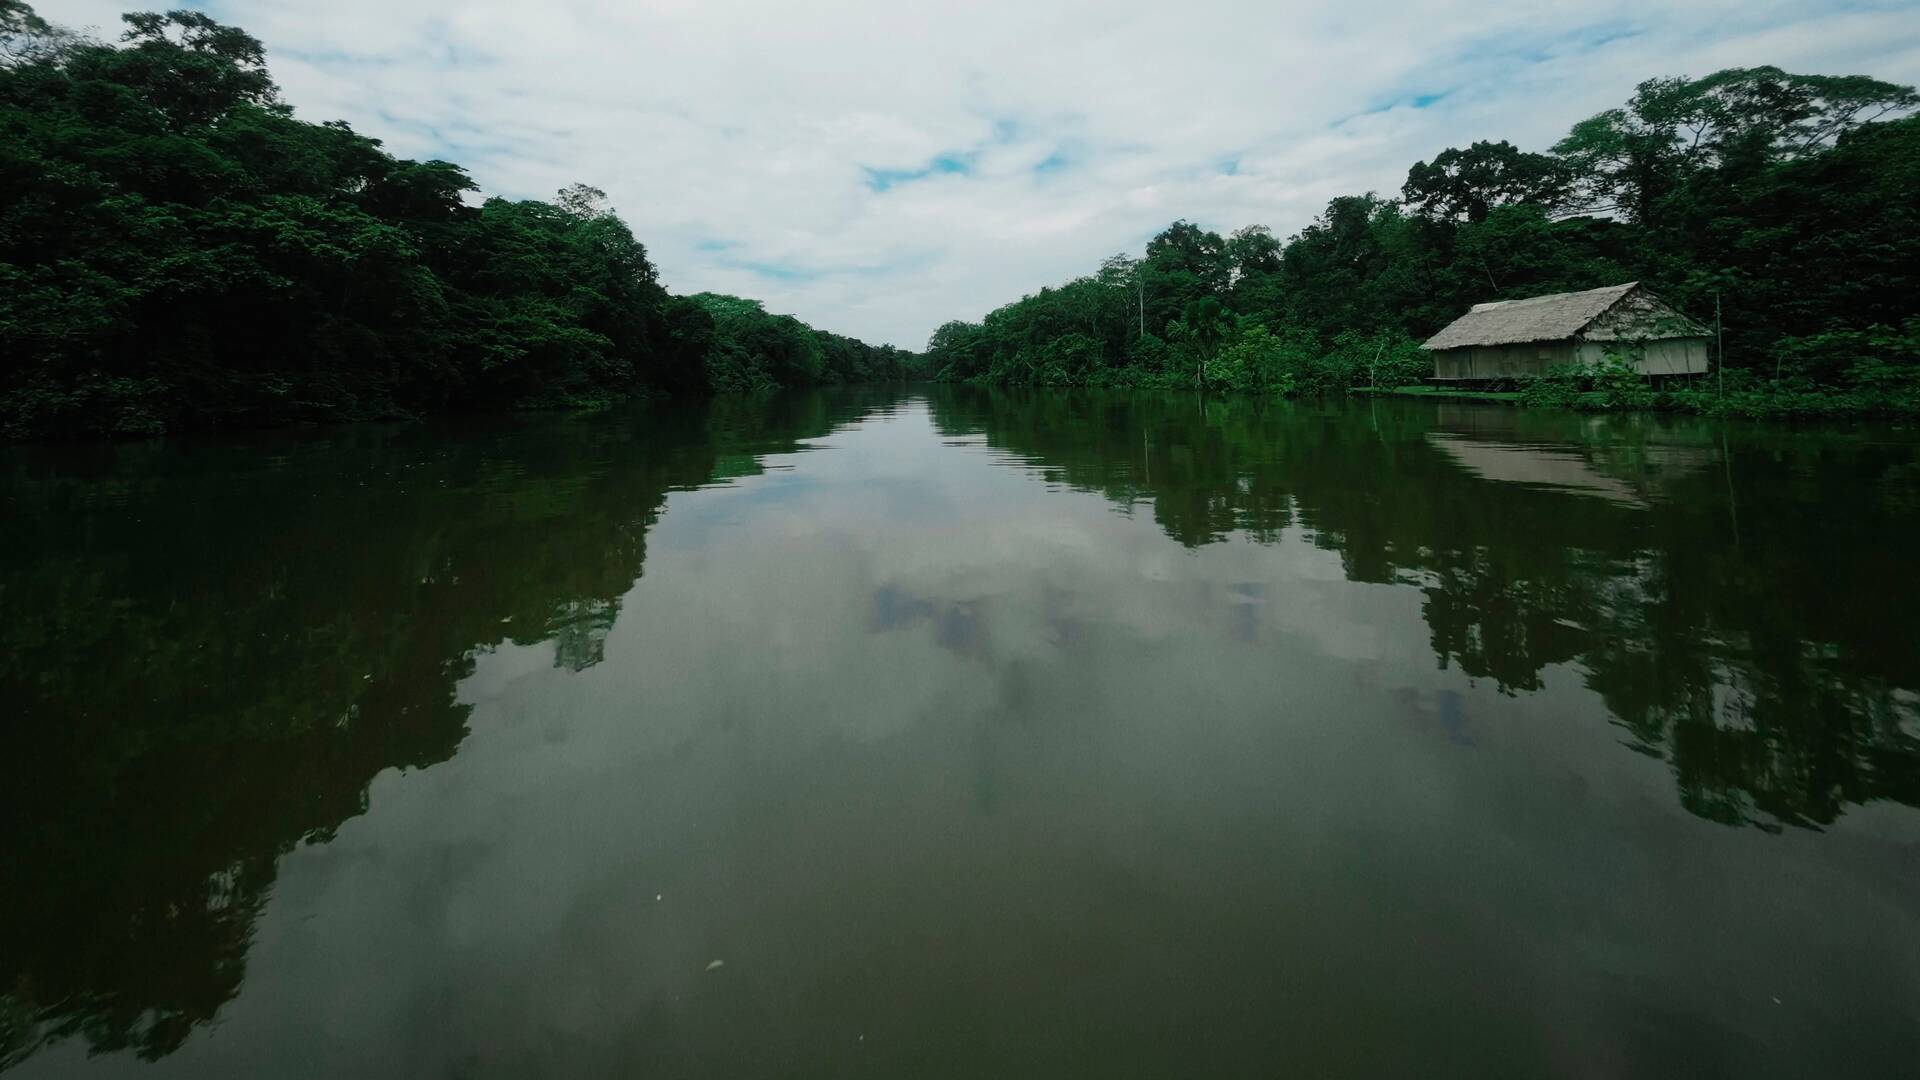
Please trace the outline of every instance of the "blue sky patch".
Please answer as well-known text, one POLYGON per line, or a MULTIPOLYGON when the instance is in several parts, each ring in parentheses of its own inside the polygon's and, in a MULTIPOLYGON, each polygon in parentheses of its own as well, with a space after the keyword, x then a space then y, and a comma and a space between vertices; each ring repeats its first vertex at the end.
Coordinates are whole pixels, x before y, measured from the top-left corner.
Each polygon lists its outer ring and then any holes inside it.
POLYGON ((761 277, 783 282, 800 282, 813 280, 821 276, 821 272, 782 262, 740 261, 727 264, 733 267, 747 271, 761 277))
POLYGON ((867 185, 872 191, 883 192, 899 184, 921 180, 940 175, 970 175, 980 152, 975 150, 963 152, 949 152, 934 156, 926 166, 918 169, 902 170, 877 169, 863 166, 867 179, 867 185))

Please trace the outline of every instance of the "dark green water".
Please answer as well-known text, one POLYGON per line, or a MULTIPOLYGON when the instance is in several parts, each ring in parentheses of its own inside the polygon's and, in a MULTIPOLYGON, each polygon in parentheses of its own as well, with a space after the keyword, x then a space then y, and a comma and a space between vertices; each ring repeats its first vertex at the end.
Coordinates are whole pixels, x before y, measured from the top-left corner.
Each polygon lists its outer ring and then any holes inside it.
POLYGON ((119 446, 13 448, 1 454, 0 1057, 18 1077, 1029 1076, 1914 1076, 1920 1045, 1920 437, 1888 428, 1813 430, 1394 403, 1298 403, 935 391, 798 396, 675 410, 119 446))

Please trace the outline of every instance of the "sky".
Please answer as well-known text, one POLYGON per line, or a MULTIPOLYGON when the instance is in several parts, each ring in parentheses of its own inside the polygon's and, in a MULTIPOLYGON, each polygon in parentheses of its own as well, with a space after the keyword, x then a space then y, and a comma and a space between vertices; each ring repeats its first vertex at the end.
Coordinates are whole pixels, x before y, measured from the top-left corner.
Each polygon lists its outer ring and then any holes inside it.
MULTIPOLYGON (((467 0, 212 0, 191 5, 262 38, 285 99, 308 121, 343 119, 403 157, 442 158, 464 165, 487 194, 543 199, 576 180, 605 189, 677 294, 709 290, 753 297, 821 328, 917 350, 943 321, 967 318, 1086 272, 1181 218, 1221 231, 1262 223, 1284 238, 1310 222, 1334 195, 1397 191, 1411 163, 1483 137, 1544 150, 1578 120, 1623 102, 1641 79, 1756 65, 1920 83, 1920 0, 1599 0, 1243 2, 805 0, 467 0)), ((35 7, 51 21, 115 35, 122 4, 104 0, 41 0, 35 7)))

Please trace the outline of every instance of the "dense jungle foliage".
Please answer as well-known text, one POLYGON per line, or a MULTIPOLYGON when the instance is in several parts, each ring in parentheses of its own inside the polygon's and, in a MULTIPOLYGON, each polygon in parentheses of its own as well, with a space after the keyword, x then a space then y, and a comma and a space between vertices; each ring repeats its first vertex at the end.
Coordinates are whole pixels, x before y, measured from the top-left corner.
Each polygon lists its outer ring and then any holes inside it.
POLYGON ((130 14, 120 43, 95 42, 49 24, 19 0, 0 0, 0 431, 13 435, 153 433, 186 426, 408 416, 451 409, 590 405, 636 394, 900 378, 913 355, 821 332, 745 299, 669 296, 641 244, 592 186, 571 185, 551 202, 469 198, 477 186, 457 164, 398 159, 342 122, 305 123, 280 99, 259 40, 197 12, 130 14))
MULTIPOLYGON (((978 323, 948 322, 929 341, 929 363, 945 379, 1010 384, 1203 387, 1272 392, 1317 392, 1413 382, 1432 371, 1416 344, 1477 303, 1642 280, 1676 306, 1711 324, 1717 299, 1723 307, 1727 398, 1749 412, 1815 397, 1843 409, 1920 408, 1920 124, 1915 90, 1868 78, 1796 75, 1765 67, 1644 82, 1626 105, 1583 121, 1547 153, 1527 152, 1507 142, 1478 142, 1413 165, 1397 199, 1370 193, 1335 198, 1317 220, 1284 242, 1262 225, 1222 235, 1179 220, 1148 242, 1143 257, 1113 255, 1096 272, 997 309, 978 323)), ((1541 403, 1714 406, 1720 388, 1661 396, 1595 372, 1550 381, 1530 396, 1541 403)))

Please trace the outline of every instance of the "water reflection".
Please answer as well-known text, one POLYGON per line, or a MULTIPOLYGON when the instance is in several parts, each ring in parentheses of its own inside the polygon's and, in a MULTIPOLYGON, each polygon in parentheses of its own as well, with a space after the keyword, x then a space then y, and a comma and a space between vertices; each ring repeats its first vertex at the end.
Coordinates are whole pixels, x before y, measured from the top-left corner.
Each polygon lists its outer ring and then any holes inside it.
POLYGON ((1105 494, 1125 509, 1146 506, 1170 538, 1195 547, 1237 536, 1270 542, 1298 524, 1318 546, 1339 552, 1350 580, 1419 587, 1435 660, 1515 694, 1540 691, 1548 667, 1570 663, 1605 701, 1633 749, 1669 761, 1684 805, 1701 817, 1768 828, 1828 825, 1850 805, 1881 799, 1920 806, 1920 623, 1900 538, 1918 527, 1914 442, 1909 435, 1744 428, 1662 417, 1596 417, 1485 407, 1384 402, 1359 408, 1239 399, 941 389, 931 401, 944 436, 974 435, 1050 480, 1105 494))
POLYGON ((1631 507, 1644 505, 1632 486, 1618 478, 1606 475, 1576 451, 1555 446, 1524 443, 1512 444, 1436 430, 1427 435, 1433 446, 1468 472, 1484 480, 1535 485, 1570 494, 1588 495, 1631 507))
POLYGON ((1375 406, 932 388, 923 395, 798 395, 626 414, 122 447, 24 449, 6 456, 0 801, 0 905, 1 1060, 26 1074, 607 1075, 1262 1073, 1283 1060, 1314 1074, 1669 1072, 1751 1075, 1911 1062, 1913 996, 1899 959, 1920 957, 1912 888, 1920 627, 1897 543, 1920 517, 1920 460, 1909 438, 1380 403, 1375 406))
POLYGON ((172 1051, 240 988, 253 924, 274 883, 277 859, 300 842, 321 842, 366 807, 369 782, 383 769, 427 767, 456 753, 471 709, 455 693, 479 658, 502 646, 551 643, 553 665, 576 672, 594 665, 646 558, 647 536, 668 492, 756 474, 763 459, 897 401, 889 394, 746 398, 615 415, 420 427, 357 427, 312 434, 145 445, 21 447, 8 456, 6 529, 0 532, 0 701, 8 718, 0 736, 0 1065, 68 1036, 152 1060, 172 1051))

